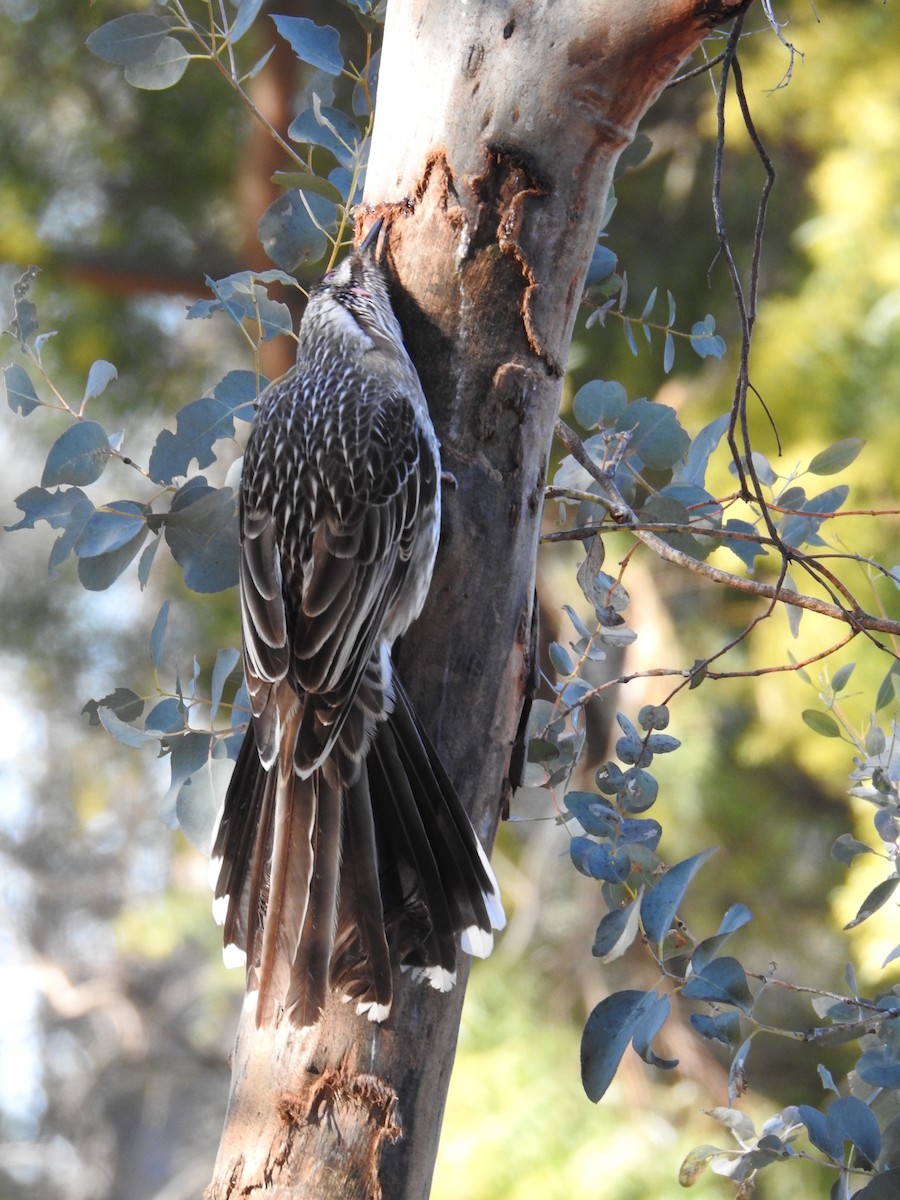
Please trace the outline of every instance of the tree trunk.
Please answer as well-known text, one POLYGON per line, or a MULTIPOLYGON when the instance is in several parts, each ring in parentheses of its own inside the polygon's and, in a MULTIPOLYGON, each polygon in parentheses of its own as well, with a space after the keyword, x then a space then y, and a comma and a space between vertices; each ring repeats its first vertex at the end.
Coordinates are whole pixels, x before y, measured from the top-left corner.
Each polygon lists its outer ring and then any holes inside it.
MULTIPOLYGON (((396 307, 442 443, 443 466, 457 478, 457 489, 445 488, 442 546, 426 611, 400 650, 400 671, 480 833, 490 844, 509 785, 510 762, 530 680, 535 565, 546 465, 574 320, 616 161, 646 110, 712 26, 746 9, 751 0, 529 0, 471 0, 461 5, 415 0, 391 0, 386 28, 365 203, 387 216, 389 265, 398 282, 396 307)), ((446 996, 399 978, 387 1026, 372 1026, 334 998, 318 1026, 301 1034, 286 1025, 258 1032, 245 1008, 235 1050, 230 1106, 209 1199, 250 1196, 424 1200, 429 1191, 467 973, 465 962, 455 990, 446 996)))

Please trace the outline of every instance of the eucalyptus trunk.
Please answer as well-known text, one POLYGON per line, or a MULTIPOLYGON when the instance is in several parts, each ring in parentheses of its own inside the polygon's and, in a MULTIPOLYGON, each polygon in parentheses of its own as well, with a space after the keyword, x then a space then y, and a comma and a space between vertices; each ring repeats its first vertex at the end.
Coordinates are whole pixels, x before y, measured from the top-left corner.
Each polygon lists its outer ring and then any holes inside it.
MULTIPOLYGON (((641 117, 711 27, 744 11, 752 0, 469 0, 465 3, 390 0, 364 204, 386 217, 389 267, 396 281, 395 305, 441 441, 444 467, 458 482, 445 490, 442 542, 429 602, 400 649, 400 671, 480 833, 489 846, 510 788, 511 762, 533 671, 534 573, 548 455, 576 313, 617 158, 633 138, 641 117)), ((235 1049, 229 1110, 209 1197, 300 1197, 318 1200, 424 1200, 429 1193, 468 969, 465 955, 456 988, 445 995, 399 977, 387 1025, 372 1025, 333 996, 317 1027, 255 1029, 252 1005, 244 1010, 235 1049)))

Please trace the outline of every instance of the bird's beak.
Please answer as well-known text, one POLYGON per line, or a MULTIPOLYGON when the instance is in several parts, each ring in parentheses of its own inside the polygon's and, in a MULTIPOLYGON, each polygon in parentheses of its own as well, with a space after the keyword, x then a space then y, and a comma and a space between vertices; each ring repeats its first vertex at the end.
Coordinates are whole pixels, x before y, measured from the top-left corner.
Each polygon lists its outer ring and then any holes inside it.
POLYGON ((384 221, 384 216, 379 216, 372 224, 369 228, 363 240, 357 248, 356 253, 362 255, 370 252, 374 252, 378 237, 382 228, 384 221))

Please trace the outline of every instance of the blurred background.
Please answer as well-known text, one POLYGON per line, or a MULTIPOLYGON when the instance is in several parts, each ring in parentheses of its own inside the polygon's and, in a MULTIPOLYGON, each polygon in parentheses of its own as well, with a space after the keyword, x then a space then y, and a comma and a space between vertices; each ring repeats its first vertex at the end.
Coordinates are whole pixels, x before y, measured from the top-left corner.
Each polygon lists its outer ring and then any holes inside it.
MULTIPOLYGON (((230 1049, 243 980, 223 970, 201 855, 159 819, 169 770, 149 752, 124 749, 80 714, 84 703, 124 686, 154 697, 148 635, 163 598, 173 596, 169 647, 188 677, 195 654, 208 676, 216 646, 240 644, 235 592, 192 598, 162 555, 143 594, 133 568, 105 593, 83 592, 70 562, 50 581, 45 563, 56 535, 44 525, 0 538, 0 1200, 180 1200, 200 1194, 210 1175, 227 1098, 230 1049)), ((106 428, 126 428, 130 455, 144 462, 157 430, 231 368, 252 367, 245 340, 224 319, 184 322, 185 305, 206 294, 203 276, 268 265, 255 236, 256 220, 278 193, 269 176, 284 164, 209 67, 199 63, 169 92, 138 92, 84 48, 91 30, 141 3, 0 0, 0 318, 9 327, 13 282, 30 263, 41 268, 34 287, 50 377, 77 404, 94 359, 114 362, 119 378, 101 398, 106 428)), ((788 85, 789 54, 755 7, 741 54, 751 109, 778 173, 768 220, 751 378, 778 428, 783 454, 761 406, 751 412, 756 445, 784 475, 839 437, 862 436, 868 444, 847 475, 855 510, 895 506, 900 366, 900 13, 879 0, 792 0, 774 7, 798 53, 788 85)), ((609 991, 655 984, 637 952, 606 968, 589 954, 602 907, 595 883, 576 874, 553 814, 522 801, 500 833, 495 862, 512 920, 493 957, 473 970, 433 1191, 436 1200, 667 1200, 680 1194, 678 1165, 695 1144, 730 1142, 702 1110, 726 1103, 726 1064, 677 1012, 655 1047, 680 1067, 655 1073, 629 1052, 610 1092, 596 1108, 581 1092, 578 1049, 585 1015, 609 991)), ((879 965, 899 939, 892 904, 851 936, 840 931, 884 869, 838 869, 828 851, 846 829, 868 837, 867 817, 846 799, 852 751, 846 742, 815 737, 798 715, 818 703, 813 683, 787 673, 706 685, 677 699, 670 729, 684 747, 659 763, 662 854, 671 863, 716 843, 722 848, 694 887, 687 916, 695 934, 711 935, 728 904, 745 902, 756 918, 734 940, 744 965, 808 985, 842 992, 848 958, 870 991, 898 979, 879 965)), ((675 294, 682 329, 712 312, 730 350, 721 364, 680 349, 671 375, 663 375, 661 342, 632 356, 617 322, 577 331, 567 395, 588 378, 620 379, 630 393, 671 403, 691 434, 730 406, 737 346, 737 316, 716 244, 710 200, 715 127, 714 85, 706 75, 666 92, 642 125, 654 144, 646 162, 620 179, 607 241, 626 270, 635 313, 655 286, 675 294)), ((643 554, 628 567, 629 622, 639 633, 627 669, 690 665, 743 627, 758 608, 643 554)), ((765 1036, 754 1044, 743 1108, 760 1122, 789 1103, 821 1103, 820 1050, 765 1036)), ((38 481, 48 447, 67 422, 42 409, 27 419, 2 409, 0 524, 19 520, 14 498, 38 481)), ((723 192, 732 244, 745 267, 763 174, 732 105, 723 192)), ((796 640, 778 613, 727 664, 733 671, 804 658, 840 634, 807 615, 796 640)), ((539 567, 545 637, 562 627, 561 604, 585 605, 572 586, 580 550, 546 546, 539 567)), ((254 101, 283 129, 303 80, 282 44, 255 85, 254 101)), ((855 518, 834 529, 847 547, 893 565, 897 520, 855 518)), ((591 760, 600 763, 617 707, 631 715, 669 690, 643 679, 593 713, 591 760)), ((760 1177, 762 1200, 829 1194, 831 1176, 791 1163, 760 1177)), ((890 660, 862 646, 845 712, 862 729, 890 660)), ((846 576, 865 606, 898 614, 896 597, 861 570, 846 576)), ((355 30, 352 15, 333 4, 284 2, 277 8, 355 30)), ((772 1000, 773 1022, 812 1025, 809 1007, 788 991, 772 1000)), ((263 17, 241 48, 251 63, 276 37, 263 17)), ((292 344, 281 338, 262 367, 272 377, 290 362, 292 344)), ((694 1189, 698 1198, 732 1195, 728 1182, 706 1174, 694 1189)), ((102 485, 129 495, 133 480, 113 463, 102 485)), ((852 1060, 836 1051, 826 1061, 837 1079, 852 1060)), ((711 490, 734 490, 723 468, 711 490)), ((14 339, 4 338, 3 362, 15 359, 14 339)))

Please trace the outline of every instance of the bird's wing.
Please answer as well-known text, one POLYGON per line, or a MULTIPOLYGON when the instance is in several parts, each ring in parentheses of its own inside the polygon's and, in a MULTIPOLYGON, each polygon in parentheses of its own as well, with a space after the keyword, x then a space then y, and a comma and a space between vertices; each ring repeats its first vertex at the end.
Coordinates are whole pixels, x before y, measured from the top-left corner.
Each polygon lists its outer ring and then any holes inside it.
POLYGON ((362 754, 373 716, 383 703, 378 678, 366 669, 379 652, 378 644, 386 616, 403 592, 422 520, 432 520, 438 485, 437 466, 408 397, 393 394, 378 404, 361 404, 349 427, 331 438, 316 463, 297 463, 297 470, 318 470, 318 486, 301 489, 305 501, 286 511, 268 489, 257 485, 252 469, 242 492, 241 598, 244 621, 245 668, 262 762, 274 762, 290 705, 303 705, 294 756, 295 769, 304 775, 321 765, 337 745, 354 760, 362 754))

